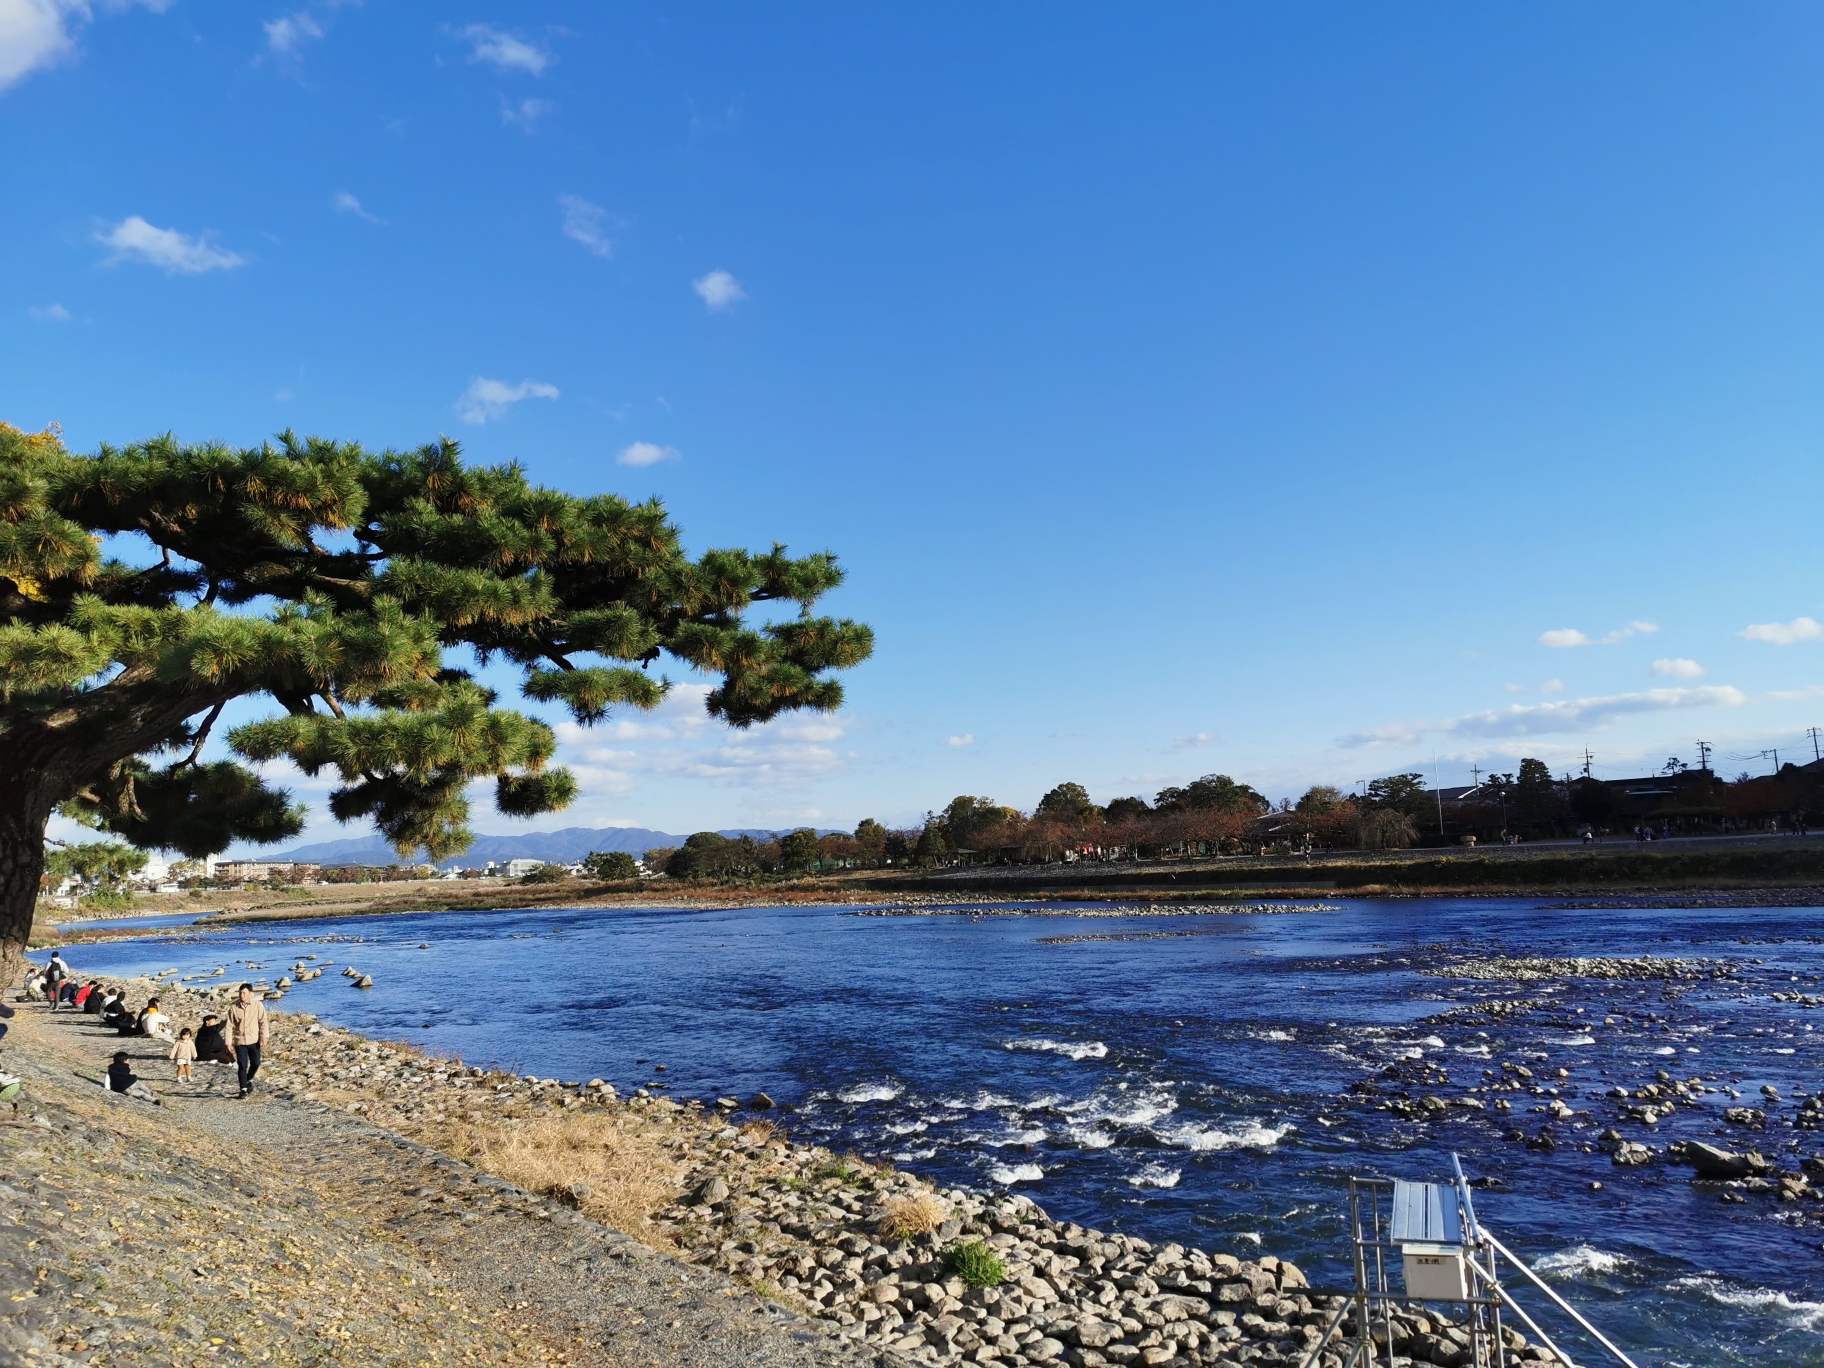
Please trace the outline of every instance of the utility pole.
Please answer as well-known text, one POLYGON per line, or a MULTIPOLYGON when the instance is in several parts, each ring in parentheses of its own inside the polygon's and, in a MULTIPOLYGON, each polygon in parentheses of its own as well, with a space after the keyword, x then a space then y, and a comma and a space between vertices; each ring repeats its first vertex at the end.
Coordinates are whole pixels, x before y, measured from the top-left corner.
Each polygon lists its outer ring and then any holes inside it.
POLYGON ((1437 755, 1434 751, 1434 789, 1437 799, 1440 839, 1444 838, 1444 813, 1442 805, 1442 792, 1438 769, 1437 755))
POLYGON ((1820 753, 1820 729, 1815 726, 1807 729, 1807 734, 1814 741, 1814 762, 1823 757, 1820 753))
POLYGON ((1711 743, 1700 740, 1696 742, 1700 755, 1700 769, 1707 772, 1710 770, 1709 762, 1709 755, 1713 748, 1711 743))
POLYGON ((1588 778, 1592 777, 1592 765, 1593 757, 1586 746, 1584 751, 1584 755, 1582 772, 1584 777, 1588 778))
POLYGON ((1480 773, 1478 765, 1472 763, 1472 777, 1475 787, 1480 787, 1480 773))

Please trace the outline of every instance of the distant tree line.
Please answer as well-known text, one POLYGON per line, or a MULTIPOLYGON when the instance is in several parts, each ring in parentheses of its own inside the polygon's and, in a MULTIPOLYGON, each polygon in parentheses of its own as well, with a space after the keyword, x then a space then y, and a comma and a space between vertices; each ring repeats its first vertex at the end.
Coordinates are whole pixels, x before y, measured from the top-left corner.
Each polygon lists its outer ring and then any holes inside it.
POLYGON ((1512 773, 1491 773, 1475 787, 1445 799, 1414 771, 1369 780, 1357 794, 1322 784, 1276 806, 1252 787, 1223 774, 1207 774, 1187 784, 1095 804, 1082 784, 1067 781, 1045 793, 1029 813, 980 795, 960 795, 917 827, 893 829, 867 818, 851 833, 820 834, 806 827, 769 840, 701 831, 679 846, 648 850, 643 861, 647 871, 681 879, 734 880, 824 870, 972 863, 1039 863, 1070 859, 1121 860, 1312 849, 1376 851, 1465 842, 1571 837, 1585 831, 1606 836, 1804 829, 1824 807, 1824 775, 1788 764, 1776 775, 1724 781, 1712 772, 1669 764, 1667 772, 1643 782, 1553 775, 1545 761, 1528 757, 1512 773))

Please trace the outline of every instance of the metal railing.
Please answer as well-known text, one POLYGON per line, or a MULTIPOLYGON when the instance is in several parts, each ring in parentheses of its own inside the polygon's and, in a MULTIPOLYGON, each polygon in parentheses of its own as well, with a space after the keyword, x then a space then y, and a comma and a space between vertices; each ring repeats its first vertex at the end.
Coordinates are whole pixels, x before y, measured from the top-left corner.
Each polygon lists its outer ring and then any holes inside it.
MULTIPOLYGON (((1511 1352, 1502 1312, 1510 1313, 1565 1368, 1586 1368, 1561 1347, 1513 1297, 1499 1275, 1501 1260, 1510 1265, 1622 1368, 1638 1368, 1634 1361, 1497 1239, 1476 1217, 1469 1186, 1453 1153, 1453 1182, 1465 1239, 1462 1247, 1468 1296, 1446 1304, 1466 1307, 1465 1324, 1453 1327, 1470 1335, 1470 1358, 1463 1368, 1509 1368, 1511 1352)), ((1344 1353, 1342 1368, 1378 1368, 1383 1362, 1391 1368, 1395 1342, 1394 1308, 1416 1300, 1390 1288, 1387 1266, 1389 1251, 1401 1258, 1402 1246, 1392 1240, 1391 1226, 1382 1220, 1382 1195, 1392 1198, 1392 1180, 1350 1178, 1350 1222, 1354 1286, 1342 1298, 1301 1364, 1301 1368, 1316 1368, 1325 1353, 1344 1353), (1342 1339, 1337 1338, 1353 1312, 1353 1327, 1342 1339)))

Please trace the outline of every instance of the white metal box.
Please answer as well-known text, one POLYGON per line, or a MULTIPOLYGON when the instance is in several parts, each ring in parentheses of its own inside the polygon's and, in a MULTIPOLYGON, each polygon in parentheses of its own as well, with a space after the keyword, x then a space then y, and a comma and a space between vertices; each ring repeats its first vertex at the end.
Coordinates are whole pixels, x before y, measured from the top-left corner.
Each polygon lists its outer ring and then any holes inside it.
POLYGON ((1415 1300, 1464 1301, 1470 1296, 1462 1242, 1462 1226, 1455 1191, 1436 1184, 1395 1181, 1390 1238, 1401 1249, 1407 1294, 1415 1300))
POLYGON ((1470 1295, 1462 1247, 1439 1244, 1407 1243, 1401 1246, 1407 1295, 1414 1300, 1439 1301, 1465 1301, 1470 1295))

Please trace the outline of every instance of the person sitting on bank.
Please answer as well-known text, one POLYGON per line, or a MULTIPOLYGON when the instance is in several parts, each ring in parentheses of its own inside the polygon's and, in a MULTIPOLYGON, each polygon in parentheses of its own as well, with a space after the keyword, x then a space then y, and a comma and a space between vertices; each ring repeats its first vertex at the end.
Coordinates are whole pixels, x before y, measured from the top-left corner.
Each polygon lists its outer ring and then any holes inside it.
POLYGON ((175 1037, 169 1016, 161 1010, 160 999, 154 997, 148 1003, 139 1020, 140 1031, 143 1036, 168 1042, 174 1041, 175 1037))
POLYGON ((114 989, 105 1001, 100 1014, 103 1025, 119 1030, 123 1020, 135 1020, 127 1008, 123 993, 114 989))
POLYGON ((225 1029, 216 1015, 206 1014, 195 1036, 196 1059, 231 1064, 235 1062, 234 1054, 227 1044, 225 1029))
POLYGON ((120 1011, 114 1023, 118 1034, 129 1037, 137 1037, 141 1034, 139 1021, 144 1012, 136 1013, 128 1006, 123 998, 120 1011))
POLYGON ((107 1072, 107 1086, 110 1091, 127 1094, 147 1100, 155 1100, 148 1086, 133 1074, 127 1051, 117 1051, 107 1072))

